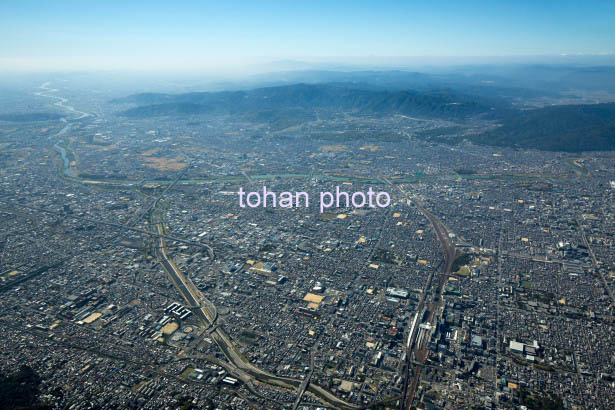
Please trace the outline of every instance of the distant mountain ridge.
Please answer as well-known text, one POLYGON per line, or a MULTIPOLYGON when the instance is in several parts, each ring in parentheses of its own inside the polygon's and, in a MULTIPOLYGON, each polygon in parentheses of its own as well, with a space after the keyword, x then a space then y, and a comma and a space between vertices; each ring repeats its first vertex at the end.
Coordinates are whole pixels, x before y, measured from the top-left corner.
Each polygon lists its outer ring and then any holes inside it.
POLYGON ((350 112, 360 115, 387 115, 400 114, 424 118, 464 121, 479 117, 496 121, 501 125, 493 131, 477 135, 453 135, 447 140, 453 143, 465 138, 480 144, 557 151, 580 151, 615 150, 615 103, 564 105, 522 110, 514 108, 504 98, 470 95, 451 90, 442 90, 426 92, 355 88, 338 84, 296 84, 243 91, 219 92, 196 92, 180 94, 143 93, 113 100, 117 104, 133 104, 137 106, 122 111, 117 114, 131 118, 148 118, 160 116, 186 116, 202 114, 225 114, 234 115, 246 121, 268 123, 272 129, 282 129, 314 120, 317 112, 323 113, 350 112))
POLYGON ((481 144, 537 149, 542 150, 576 152, 582 151, 615 150, 615 103, 605 103, 601 104, 573 105, 563 105, 546 107, 537 109, 512 112, 500 120, 502 126, 485 134, 474 136, 472 140, 481 144))
POLYGON ((285 86, 261 88, 247 91, 223 92, 208 92, 177 94, 147 93, 133 95, 126 98, 111 100, 115 103, 132 103, 140 106, 120 112, 123 117, 143 118, 166 115, 209 113, 243 114, 274 110, 316 110, 353 111, 365 114, 390 114, 395 113, 433 118, 461 119, 487 112, 490 107, 474 98, 446 91, 427 93, 412 91, 400 91, 368 90, 321 84, 298 84, 285 86))

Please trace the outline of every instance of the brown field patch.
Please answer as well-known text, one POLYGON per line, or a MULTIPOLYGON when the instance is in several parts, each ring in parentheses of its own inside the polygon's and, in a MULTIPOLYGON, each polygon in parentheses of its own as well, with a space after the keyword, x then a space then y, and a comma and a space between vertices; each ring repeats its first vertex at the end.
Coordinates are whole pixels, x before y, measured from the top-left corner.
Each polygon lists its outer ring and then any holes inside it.
POLYGON ((369 151, 374 152, 379 150, 380 148, 379 146, 375 145, 365 145, 360 148, 360 150, 369 151))
POLYGON ((145 161, 144 165, 148 167, 156 169, 162 171, 178 171, 184 169, 188 165, 186 162, 182 162, 180 158, 154 157, 147 157, 143 159, 145 161))
POLYGON ((344 151, 348 148, 346 146, 342 145, 323 145, 319 147, 319 150, 326 152, 335 152, 344 151))
POLYGON ((83 146, 89 149, 91 149, 99 151, 106 151, 118 148, 118 146, 116 145, 97 145, 87 144, 83 144, 83 146))
POLYGON ((178 323, 174 322, 168 322, 161 330, 161 332, 166 335, 170 335, 175 332, 178 328, 179 327, 178 323))
POLYGON ((303 299, 305 301, 312 303, 320 304, 324 298, 324 296, 320 295, 313 294, 311 293, 307 293, 303 299))
POLYGON ((147 157, 155 155, 159 150, 160 149, 151 149, 146 151, 141 154, 142 156, 147 157))

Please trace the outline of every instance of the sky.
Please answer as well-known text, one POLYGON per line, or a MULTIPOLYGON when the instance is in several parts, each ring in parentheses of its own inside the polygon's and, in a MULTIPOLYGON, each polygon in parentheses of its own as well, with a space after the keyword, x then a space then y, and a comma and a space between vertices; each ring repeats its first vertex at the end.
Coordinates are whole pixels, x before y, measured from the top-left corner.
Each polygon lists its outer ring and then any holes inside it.
POLYGON ((0 5, 0 70, 89 69, 129 69, 146 70, 187 68, 217 70, 229 70, 248 65, 265 65, 273 61, 326 61, 330 62, 373 61, 393 57, 421 58, 431 61, 457 61, 470 57, 517 58, 521 56, 594 55, 615 54, 615 1, 520 0, 456 1, 421 0, 387 1, 286 0, 220 1, 129 1, 1 0, 0 5))

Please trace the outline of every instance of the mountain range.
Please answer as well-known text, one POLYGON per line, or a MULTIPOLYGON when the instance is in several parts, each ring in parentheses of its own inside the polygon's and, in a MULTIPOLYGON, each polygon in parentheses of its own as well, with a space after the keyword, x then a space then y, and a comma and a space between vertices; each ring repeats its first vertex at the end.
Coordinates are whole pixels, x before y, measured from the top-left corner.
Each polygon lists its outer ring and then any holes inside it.
POLYGON ((221 92, 205 92, 178 94, 142 93, 111 101, 115 103, 132 103, 138 106, 124 111, 119 115, 137 118, 144 118, 165 115, 190 115, 202 113, 235 114, 244 114, 279 110, 299 112, 310 111, 323 111, 354 112, 362 114, 396 114, 414 115, 431 118, 463 119, 489 111, 490 107, 486 103, 465 95, 444 90, 431 92, 378 90, 360 89, 328 84, 295 84, 295 85, 261 88, 245 91, 221 92))
POLYGON ((466 93, 451 89, 413 90, 393 90, 356 84, 298 84, 259 88, 243 91, 209 92, 196 92, 179 94, 157 93, 141 93, 113 100, 112 103, 132 107, 119 111, 118 115, 130 118, 148 118, 162 116, 191 116, 205 114, 233 115, 244 120, 268 123, 273 131, 315 120, 321 114, 334 115, 342 113, 361 115, 383 116, 398 114, 422 118, 450 120, 463 124, 475 118, 490 119, 499 125, 489 132, 447 139, 452 142, 468 139, 478 144, 557 151, 580 151, 615 150, 615 103, 558 105, 531 109, 514 108, 510 99, 474 88, 477 94, 466 93))

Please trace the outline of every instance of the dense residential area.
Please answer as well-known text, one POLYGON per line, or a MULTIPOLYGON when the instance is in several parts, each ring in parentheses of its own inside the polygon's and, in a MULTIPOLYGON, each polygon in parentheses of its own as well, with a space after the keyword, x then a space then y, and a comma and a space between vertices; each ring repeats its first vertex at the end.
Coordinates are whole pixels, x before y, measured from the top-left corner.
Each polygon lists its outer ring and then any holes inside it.
MULTIPOLYGON (((606 409, 615 406, 615 348, 611 342, 614 326, 615 155, 610 151, 567 152, 478 144, 473 136, 496 132, 503 126, 481 112, 458 116, 369 109, 344 102, 311 110, 305 103, 290 116, 270 100, 268 109, 278 114, 232 112, 237 95, 221 110, 167 110, 161 115, 131 115, 136 99, 95 85, 86 89, 69 81, 48 79, 7 95, 0 122, 0 304, 2 395, 24 406, 43 408, 271 408, 417 408, 606 409), (317 193, 337 190, 386 192, 391 198, 388 207, 336 206, 320 210, 317 193), (308 192, 312 200, 309 207, 241 207, 238 192, 262 192, 264 187, 273 192, 308 192)), ((249 98, 291 98, 298 89, 260 89, 249 98)), ((526 107, 546 106, 544 99, 527 99, 526 107)), ((302 101, 314 89, 300 85, 302 101)), ((361 101, 374 96, 361 92, 361 101)))

